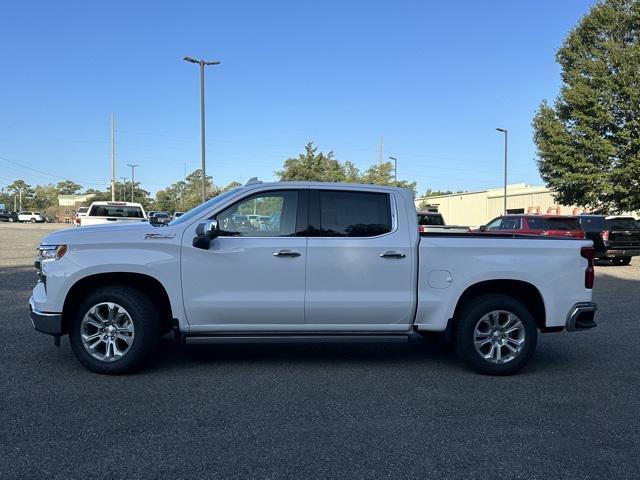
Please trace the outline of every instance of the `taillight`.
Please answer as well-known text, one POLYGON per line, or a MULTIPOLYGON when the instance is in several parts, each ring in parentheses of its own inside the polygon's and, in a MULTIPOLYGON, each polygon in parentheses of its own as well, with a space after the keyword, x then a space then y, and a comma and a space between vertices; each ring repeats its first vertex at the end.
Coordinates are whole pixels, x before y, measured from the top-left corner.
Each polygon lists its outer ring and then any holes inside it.
POLYGON ((604 231, 600 233, 602 234, 600 234, 603 241, 608 241, 609 239, 609 231, 607 230, 604 231))
POLYGON ((594 284, 594 277, 595 275, 594 268, 595 247, 581 247, 581 256, 588 260, 588 265, 585 271, 585 288, 592 289, 594 284))
POLYGON ((77 225, 80 225, 80 217, 76 217, 75 222, 77 225))

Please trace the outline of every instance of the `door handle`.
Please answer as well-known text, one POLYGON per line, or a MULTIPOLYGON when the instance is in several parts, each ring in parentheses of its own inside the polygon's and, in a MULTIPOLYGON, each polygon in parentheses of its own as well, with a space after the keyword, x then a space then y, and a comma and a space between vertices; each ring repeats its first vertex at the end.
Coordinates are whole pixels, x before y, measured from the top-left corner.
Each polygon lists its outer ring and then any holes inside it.
POLYGON ((281 250, 273 253, 273 256, 278 257, 299 257, 300 253, 295 251, 289 250, 281 250))
POLYGON ((386 251, 388 252, 381 253, 379 256, 382 258, 386 258, 401 259, 406 257, 407 256, 403 253, 394 251, 386 251))

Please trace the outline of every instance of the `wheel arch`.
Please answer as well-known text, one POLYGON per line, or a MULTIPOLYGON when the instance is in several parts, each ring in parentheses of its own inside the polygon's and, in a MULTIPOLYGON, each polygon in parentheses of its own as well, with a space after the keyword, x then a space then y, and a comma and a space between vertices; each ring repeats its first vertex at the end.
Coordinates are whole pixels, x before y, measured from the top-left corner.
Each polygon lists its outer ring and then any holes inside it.
POLYGON ((163 332, 172 329, 173 314, 170 300, 167 291, 161 282, 155 278, 146 274, 130 272, 110 272, 108 273, 97 273, 82 278, 72 285, 65 298, 62 313, 62 327, 63 333, 68 333, 73 317, 73 306, 80 302, 87 293, 96 288, 107 286, 125 286, 142 292, 147 295, 158 309, 161 316, 163 332))
POLYGON ((543 297, 537 287, 530 283, 522 280, 506 279, 494 279, 476 283, 466 288, 459 298, 454 311, 452 325, 457 322, 464 308, 467 304, 480 296, 490 294, 501 294, 509 296, 517 300, 525 306, 531 313, 536 323, 536 325, 541 331, 545 331, 546 327, 546 311, 543 297))

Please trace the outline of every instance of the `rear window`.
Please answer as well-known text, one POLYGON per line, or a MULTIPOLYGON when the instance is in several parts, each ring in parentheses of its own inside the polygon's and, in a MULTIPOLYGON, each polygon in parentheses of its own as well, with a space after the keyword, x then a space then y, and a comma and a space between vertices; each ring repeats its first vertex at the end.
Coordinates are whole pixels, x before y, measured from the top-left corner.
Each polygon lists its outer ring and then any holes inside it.
POLYGON ((600 232, 605 230, 605 222, 604 217, 595 217, 581 216, 579 220, 580 225, 585 232, 600 232))
POLYGON ((79 209, 78 207, 77 213, 86 213, 88 211, 88 207, 80 207, 79 209))
POLYGON ((381 193, 338 191, 319 190, 320 214, 320 236, 343 237, 369 237, 389 233, 392 229, 390 201, 388 194, 381 193))
POLYGON ((635 230, 639 228, 637 222, 632 218, 616 218, 614 219, 607 219, 606 222, 608 229, 613 230, 635 230))
POLYGON ((546 218, 546 230, 580 230, 579 222, 577 218, 546 218))
POLYGON ((418 214, 418 224, 422 226, 432 226, 445 225, 442 215, 438 215, 418 214))
POLYGON ((90 216, 110 217, 131 218, 144 218, 144 216, 141 207, 133 206, 100 205, 93 205, 88 214, 90 216))

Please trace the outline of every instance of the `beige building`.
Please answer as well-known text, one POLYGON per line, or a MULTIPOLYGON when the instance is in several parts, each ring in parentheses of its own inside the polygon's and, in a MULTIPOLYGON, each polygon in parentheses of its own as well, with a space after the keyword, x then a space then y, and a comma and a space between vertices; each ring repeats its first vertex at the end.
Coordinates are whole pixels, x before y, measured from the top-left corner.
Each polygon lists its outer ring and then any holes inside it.
POLYGON ((90 205, 93 194, 76 194, 72 195, 58 195, 58 203, 57 216, 58 222, 65 223, 74 223, 76 210, 81 206, 88 206, 90 205))
MULTIPOLYGON (((466 225, 473 227, 477 227, 486 223, 503 213, 504 188, 500 187, 483 191, 454 194, 416 199, 416 205, 419 210, 427 210, 436 211, 442 214, 447 224, 466 225)), ((557 203, 549 188, 542 186, 532 186, 525 184, 513 184, 507 186, 507 213, 561 214, 578 215, 586 210, 575 206, 564 206, 557 203)))

